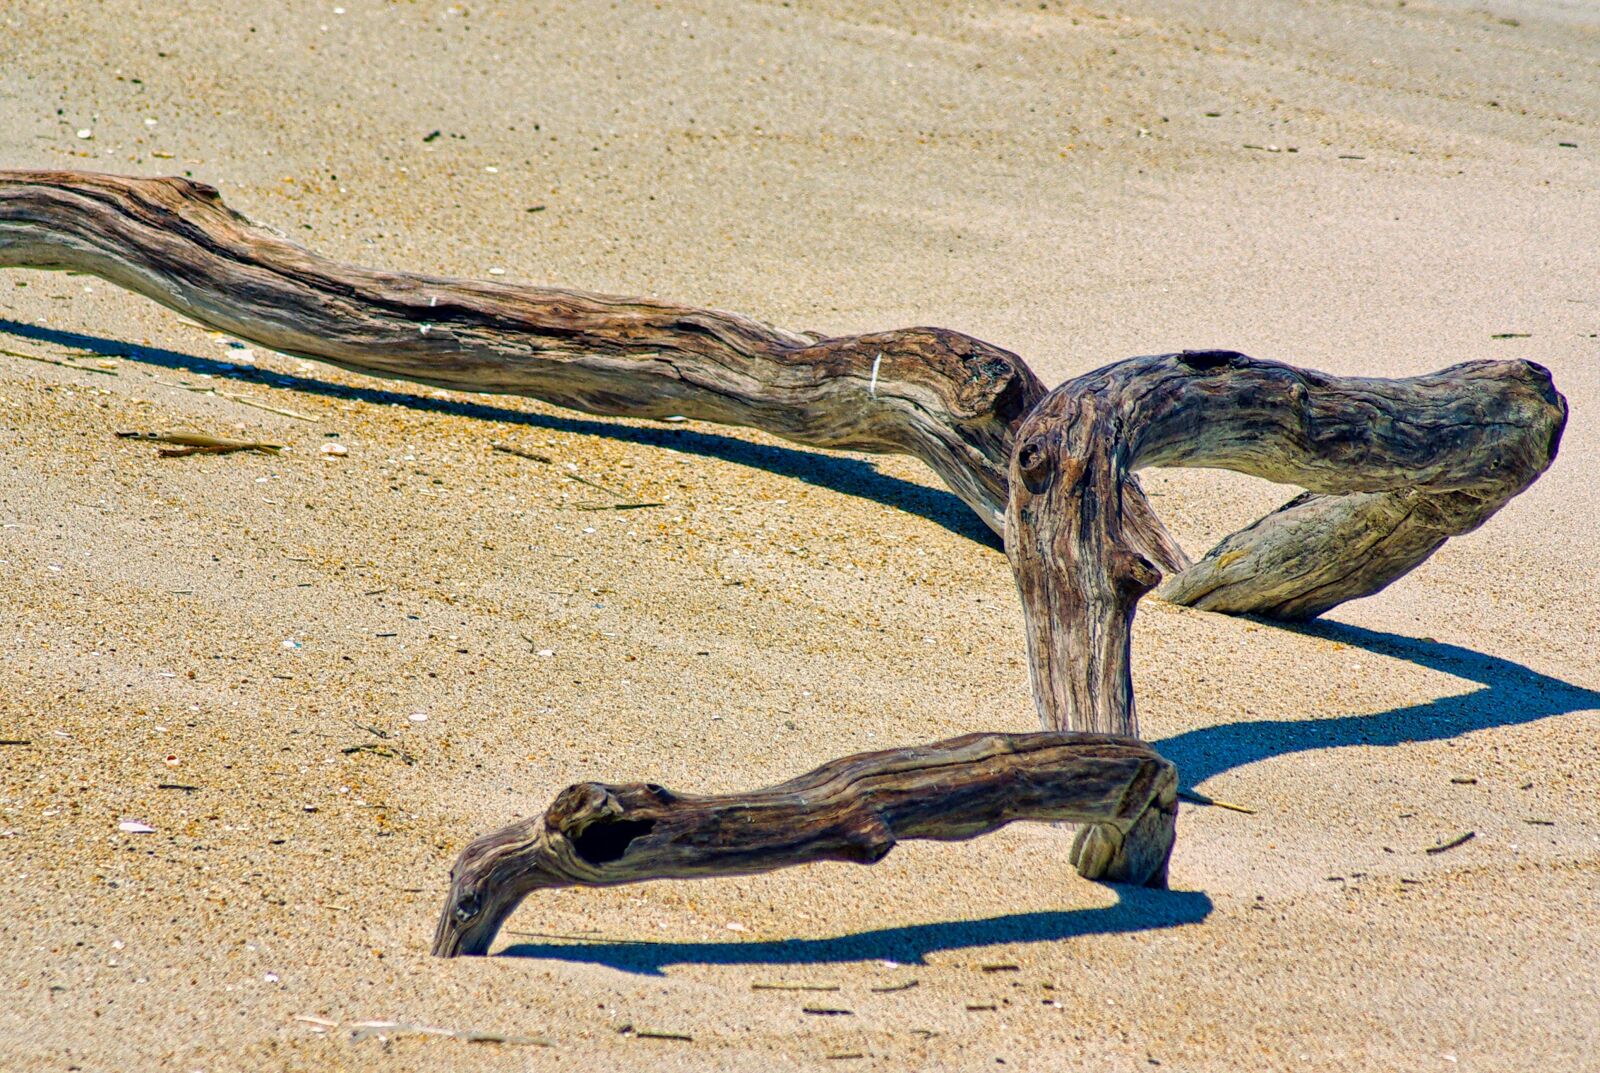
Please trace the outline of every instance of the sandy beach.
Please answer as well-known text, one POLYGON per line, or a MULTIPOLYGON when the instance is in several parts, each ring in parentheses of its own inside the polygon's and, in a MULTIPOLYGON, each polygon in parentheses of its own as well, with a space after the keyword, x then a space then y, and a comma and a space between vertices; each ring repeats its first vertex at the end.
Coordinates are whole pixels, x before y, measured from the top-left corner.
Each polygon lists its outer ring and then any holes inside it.
MULTIPOLYGON (((1013 576, 994 537, 929 471, 907 458, 818 453, 740 428, 589 417, 527 400, 391 383, 247 346, 92 277, 0 270, 0 990, 0 1070, 1161 1070, 1600 1071, 1600 286, 1600 12, 1579 0, 877 4, 825 2, 510 3, 10 0, 0 8, 0 166, 189 176, 217 187, 230 205, 324 255, 389 268, 670 298, 829 335, 927 324, 961 330, 1021 354, 1050 384, 1129 355, 1216 346, 1341 374, 1406 376, 1477 358, 1528 358, 1548 367, 1572 408, 1559 459, 1532 488, 1386 591, 1294 628, 1144 601, 1135 624, 1135 683, 1144 735, 1198 792, 1254 811, 1183 805, 1170 892, 1103 887, 1074 874, 1062 829, 1022 823, 966 844, 907 843, 872 868, 827 863, 755 877, 546 892, 522 905, 488 959, 428 956, 451 862, 465 843, 590 778, 715 793, 768 785, 850 752, 1036 726, 1013 576), (282 443, 285 453, 169 458, 116 432, 182 429, 282 443)), ((1140 477, 1171 532, 1196 556, 1295 491, 1220 471, 1150 470, 1140 477)))

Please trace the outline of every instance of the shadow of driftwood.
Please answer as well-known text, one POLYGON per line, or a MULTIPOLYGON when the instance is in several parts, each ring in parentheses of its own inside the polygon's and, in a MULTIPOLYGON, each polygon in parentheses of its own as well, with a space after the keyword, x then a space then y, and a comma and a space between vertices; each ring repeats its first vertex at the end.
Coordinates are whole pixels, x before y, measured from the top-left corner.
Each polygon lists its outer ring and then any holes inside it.
POLYGON ((713 943, 594 942, 518 943, 501 950, 498 956, 547 959, 600 964, 631 972, 656 975, 666 966, 685 963, 725 965, 817 964, 885 959, 907 964, 921 964, 929 953, 1002 944, 1048 942, 1088 936, 1175 927, 1205 921, 1214 904, 1204 893, 1117 887, 1118 902, 1105 908, 1017 914, 970 921, 955 921, 877 929, 822 939, 713 943))
POLYGON ((1308 720, 1258 720, 1197 729, 1150 743, 1178 766, 1186 785, 1194 785, 1225 771, 1286 754, 1355 745, 1389 746, 1449 738, 1492 727, 1517 725, 1571 712, 1600 708, 1600 693, 1539 673, 1514 662, 1461 647, 1330 622, 1317 622, 1299 626, 1271 623, 1281 628, 1343 643, 1483 684, 1483 689, 1377 713, 1308 720))
POLYGON ((859 498, 863 498, 928 519, 957 534, 1000 551, 1000 540, 953 494, 880 473, 872 464, 855 459, 775 445, 751 443, 736 438, 677 426, 636 427, 602 419, 537 414, 484 403, 436 399, 401 391, 341 385, 310 377, 271 372, 243 364, 0 319, 0 333, 175 370, 209 374, 308 393, 563 432, 607 437, 622 442, 662 447, 751 467, 859 498))

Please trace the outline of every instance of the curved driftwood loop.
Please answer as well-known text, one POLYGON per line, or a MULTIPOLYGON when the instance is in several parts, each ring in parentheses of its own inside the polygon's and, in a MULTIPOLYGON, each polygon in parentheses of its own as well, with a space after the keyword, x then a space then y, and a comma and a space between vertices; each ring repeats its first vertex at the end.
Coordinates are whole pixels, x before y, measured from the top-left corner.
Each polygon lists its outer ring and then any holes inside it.
POLYGON ((1021 424, 1013 464, 1007 548, 1022 594, 1035 696, 1045 726, 1137 735, 1130 671, 1130 630, 1136 602, 1162 579, 1160 567, 1173 551, 1132 473, 1145 466, 1204 466, 1230 469, 1309 489, 1285 507, 1224 540, 1203 559, 1168 582, 1162 596, 1208 609, 1270 613, 1283 618, 1309 618, 1349 598, 1377 591, 1417 566, 1448 537, 1474 529, 1535 479, 1555 458, 1567 407, 1545 368, 1527 361, 1468 362, 1425 376, 1397 379, 1336 377, 1223 351, 1199 351, 1124 360, 1056 388, 1021 424))
POLYGON ((1011 430, 1046 389, 1017 355, 945 328, 916 328, 831 339, 789 333, 738 315, 651 300, 372 270, 321 258, 227 209, 214 188, 180 178, 139 179, 79 172, 0 171, 0 266, 88 272, 253 343, 363 372, 468 391, 521 394, 589 413, 650 418, 677 416, 755 428, 813 447, 910 454, 928 464, 996 533, 1003 533, 1011 430))
POLYGON ((1079 839, 1072 860, 1088 878, 1164 887, 1175 830, 1177 781, 1175 767, 1144 744, 1130 739, 1070 733, 971 734, 929 745, 839 758, 789 782, 751 793, 704 797, 677 794, 655 784, 576 784, 562 792, 546 812, 476 839, 463 850, 452 869, 450 892, 436 929, 432 953, 441 956, 486 954, 505 917, 532 891, 557 887, 614 885, 663 878, 692 878, 752 874, 823 860, 875 864, 902 839, 966 840, 1019 820, 1070 821, 1093 824, 1094 840, 1079 839))

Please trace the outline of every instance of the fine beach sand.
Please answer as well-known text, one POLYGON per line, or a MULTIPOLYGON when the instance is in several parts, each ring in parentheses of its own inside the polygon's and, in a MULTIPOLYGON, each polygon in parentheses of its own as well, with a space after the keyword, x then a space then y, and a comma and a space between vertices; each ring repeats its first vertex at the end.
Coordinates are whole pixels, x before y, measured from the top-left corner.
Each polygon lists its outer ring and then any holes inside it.
MULTIPOLYGON (((237 346, 93 278, 0 271, 0 349, 115 371, 107 376, 0 355, 0 739, 0 811, 0 1070, 19 1070, 1449 1070, 1600 1070, 1600 422, 1600 16, 1581 0, 1019 3, 524 3, 7 0, 0 8, 0 166, 193 175, 238 209, 327 255, 389 267, 667 297, 833 334, 931 323, 1022 353, 1049 383, 1128 355, 1218 345, 1342 374, 1410 375, 1472 358, 1527 357, 1550 367, 1572 410, 1560 458, 1528 493, 1388 590, 1294 629, 1144 602, 1134 630, 1142 731, 1199 791, 1256 811, 1183 806, 1170 893, 1102 888, 1074 875, 1061 829, 1021 824, 968 844, 907 843, 873 868, 831 863, 751 878, 545 893, 522 906, 486 960, 427 956, 451 860, 469 838, 544 807, 569 782, 648 780, 704 793, 762 786, 843 754, 982 730, 1033 730, 1019 607, 1004 555, 959 502, 912 460, 819 454, 739 429, 588 418, 523 399, 442 393, 237 346), (285 443, 287 454, 168 459, 113 433, 184 429, 285 443), (546 1038, 547 1047, 351 1029, 370 1020, 546 1038), (207 361, 250 362, 285 378, 206 378, 207 361), (571 473, 659 507, 619 512, 571 473), (497 441, 550 456, 550 465, 490 450, 497 441)), ((1145 475, 1157 508, 1192 554, 1293 494, 1234 474, 1166 470, 1145 475)))

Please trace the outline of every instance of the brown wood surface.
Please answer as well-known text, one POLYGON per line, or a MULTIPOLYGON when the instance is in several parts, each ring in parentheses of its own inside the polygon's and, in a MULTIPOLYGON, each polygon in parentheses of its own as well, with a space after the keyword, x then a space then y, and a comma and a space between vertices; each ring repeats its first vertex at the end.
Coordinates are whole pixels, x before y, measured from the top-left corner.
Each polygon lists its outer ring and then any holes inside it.
POLYGON ((748 874, 825 860, 875 864, 901 839, 965 840, 1019 820, 1068 821, 1095 825, 1074 845, 1073 863, 1089 878, 1163 887, 1175 830, 1177 781, 1175 767, 1146 745, 1131 739, 1069 733, 972 734, 925 746, 837 758, 789 782, 751 793, 704 797, 677 793, 653 784, 577 784, 563 791, 546 811, 474 840, 457 858, 432 949, 439 957, 486 953, 505 917, 529 894, 539 889, 748 874))

